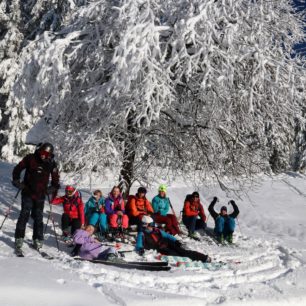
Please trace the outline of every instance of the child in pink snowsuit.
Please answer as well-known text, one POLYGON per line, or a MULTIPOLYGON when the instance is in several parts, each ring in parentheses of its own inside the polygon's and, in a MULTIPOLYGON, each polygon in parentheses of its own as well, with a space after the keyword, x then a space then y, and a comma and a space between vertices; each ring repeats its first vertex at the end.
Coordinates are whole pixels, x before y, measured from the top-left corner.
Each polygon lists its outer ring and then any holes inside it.
POLYGON ((108 216, 109 221, 109 225, 111 229, 117 229, 119 224, 120 222, 122 229, 126 229, 128 226, 128 221, 129 221, 128 217, 125 213, 125 204, 118 186, 114 186, 111 192, 105 201, 105 211, 108 216))

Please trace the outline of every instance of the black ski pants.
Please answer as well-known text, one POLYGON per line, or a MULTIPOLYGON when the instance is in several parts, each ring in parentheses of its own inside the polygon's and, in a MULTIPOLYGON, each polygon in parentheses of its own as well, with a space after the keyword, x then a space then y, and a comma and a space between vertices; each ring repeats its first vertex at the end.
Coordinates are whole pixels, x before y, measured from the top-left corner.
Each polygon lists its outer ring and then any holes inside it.
POLYGON ((36 200, 32 199, 29 195, 22 195, 21 204, 21 211, 17 223, 15 233, 15 238, 24 238, 25 234, 26 226, 30 216, 31 216, 34 222, 33 225, 33 240, 37 239, 39 240, 43 240, 43 220, 44 198, 36 200))
POLYGON ((178 256, 187 257, 193 260, 198 261, 206 262, 208 257, 208 256, 199 252, 190 250, 187 250, 175 244, 170 244, 166 247, 163 247, 158 249, 158 252, 165 255, 178 256))
POLYGON ((70 215, 64 213, 63 215, 62 213, 61 223, 62 231, 65 232, 67 231, 70 226, 71 228, 71 235, 73 235, 76 230, 81 228, 81 222, 80 220, 76 218, 72 219, 68 216, 70 215))

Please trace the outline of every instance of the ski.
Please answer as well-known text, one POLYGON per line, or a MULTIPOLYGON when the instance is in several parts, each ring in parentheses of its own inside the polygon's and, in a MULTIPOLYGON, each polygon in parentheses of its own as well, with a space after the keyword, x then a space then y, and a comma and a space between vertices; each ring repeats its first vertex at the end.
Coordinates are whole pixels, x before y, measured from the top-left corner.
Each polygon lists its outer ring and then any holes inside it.
POLYGON ((178 261, 176 264, 177 267, 182 267, 186 269, 191 268, 197 268, 206 269, 212 271, 216 271, 226 266, 226 263, 220 262, 210 263, 206 263, 198 261, 194 261, 188 262, 187 261, 181 262, 178 261))
POLYGON ((34 250, 38 252, 43 258, 50 260, 54 259, 54 257, 50 255, 44 251, 43 251, 40 249, 35 248, 31 243, 30 247, 34 250))
POLYGON ((79 258, 75 258, 76 260, 87 261, 92 263, 101 264, 122 268, 129 269, 145 270, 150 271, 168 271, 172 268, 171 267, 166 265, 156 265, 155 262, 151 265, 150 262, 146 262, 143 264, 144 262, 127 262, 121 261, 123 262, 117 262, 102 260, 97 259, 95 260, 88 260, 79 258))

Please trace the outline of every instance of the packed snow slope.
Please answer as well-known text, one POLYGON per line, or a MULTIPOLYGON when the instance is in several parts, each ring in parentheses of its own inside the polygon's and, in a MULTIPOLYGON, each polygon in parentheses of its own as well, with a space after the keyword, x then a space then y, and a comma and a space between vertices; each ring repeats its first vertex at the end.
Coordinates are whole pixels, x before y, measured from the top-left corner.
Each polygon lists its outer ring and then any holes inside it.
MULTIPOLYGON (((16 201, 11 212, 0 233, 0 296, 1 306, 69 305, 185 305, 190 302, 194 305, 306 305, 306 218, 306 176, 291 173, 273 177, 262 176, 258 185, 243 198, 234 198, 240 209, 233 246, 220 246, 202 233, 201 242, 196 242, 184 237, 187 247, 207 253, 216 261, 226 262, 225 266, 216 271, 204 269, 186 269, 173 267, 170 272, 155 272, 128 270, 84 262, 76 261, 69 256, 70 249, 60 241, 60 252, 57 251, 54 233, 50 222, 46 235, 44 250, 56 258, 52 260, 46 260, 30 247, 32 231, 32 224, 28 226, 26 234, 25 258, 16 258, 13 251, 14 231, 20 208, 20 196, 16 201)), ((0 167, 0 223, 7 208, 14 200, 16 192, 10 181, 13 165, 1 162, 0 167)), ((181 210, 185 196, 194 190, 183 181, 172 184, 167 190, 177 213, 181 210)), ((198 189, 207 214, 207 207, 214 195, 220 198, 217 208, 227 204, 230 199, 221 189, 203 187, 198 189)), ((90 194, 90 189, 101 188, 105 196, 115 182, 112 178, 106 181, 101 181, 97 178, 90 181, 96 183, 89 186, 89 179, 84 179, 78 186, 82 192, 85 202, 90 194)), ((154 260, 155 252, 146 252, 144 259, 133 253, 127 253, 126 260, 154 260)), ((60 236, 60 223, 61 207, 54 207, 53 211, 57 232, 60 236)), ((69 181, 68 176, 62 175, 62 187, 69 181)), ((155 194, 155 190, 151 190, 148 195, 150 201, 155 194)), ((208 226, 213 228, 213 219, 209 217, 208 226)), ((45 211, 45 221, 49 207, 46 202, 45 211)), ((122 246, 122 249, 131 249, 133 246, 122 246)))

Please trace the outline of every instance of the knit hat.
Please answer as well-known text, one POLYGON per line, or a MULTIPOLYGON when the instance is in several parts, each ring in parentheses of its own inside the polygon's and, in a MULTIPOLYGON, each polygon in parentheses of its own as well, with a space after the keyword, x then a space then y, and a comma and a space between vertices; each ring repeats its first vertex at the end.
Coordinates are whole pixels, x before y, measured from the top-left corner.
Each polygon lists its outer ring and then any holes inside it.
POLYGON ((227 207, 226 206, 222 206, 220 210, 221 211, 227 211, 227 207))
POLYGON ((137 194, 142 193, 146 194, 147 192, 146 188, 144 187, 139 187, 137 192, 139 193, 137 194))
POLYGON ((199 197, 199 193, 195 191, 195 192, 192 193, 192 197, 199 197))

